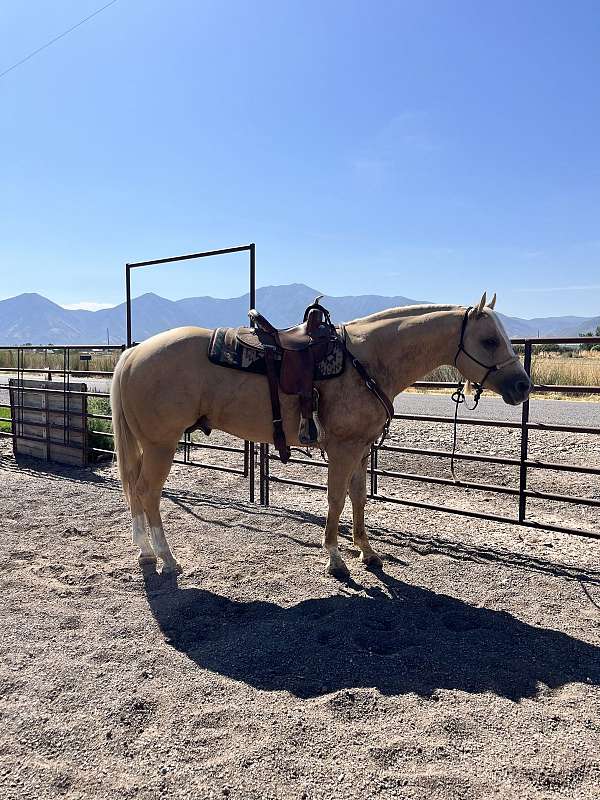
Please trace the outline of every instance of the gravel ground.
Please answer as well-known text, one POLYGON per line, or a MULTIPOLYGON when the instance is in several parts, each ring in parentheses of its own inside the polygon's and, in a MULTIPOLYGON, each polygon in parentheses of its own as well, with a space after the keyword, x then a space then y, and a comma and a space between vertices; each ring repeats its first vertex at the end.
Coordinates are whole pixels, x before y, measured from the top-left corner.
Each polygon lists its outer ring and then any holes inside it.
MULTIPOLYGON (((597 798, 600 778, 600 574, 597 541, 371 501, 366 510, 372 541, 384 558, 384 570, 369 572, 360 565, 349 539, 350 510, 343 515, 342 548, 353 578, 346 586, 325 575, 319 542, 326 509, 324 493, 273 484, 270 509, 249 504, 243 478, 175 465, 167 484, 162 510, 169 539, 185 573, 176 580, 138 569, 129 539, 128 516, 112 464, 82 469, 13 460, 8 442, 0 440, 0 502, 3 510, 0 669, 0 796, 9 800, 57 798, 299 798, 597 798)), ((514 514, 514 498, 460 489, 381 479, 380 490, 412 498, 514 514)), ((600 464, 598 437, 546 433, 532 437, 532 448, 540 459, 600 464)), ((447 450, 450 426, 397 422, 392 437, 396 443, 447 450)), ((460 449, 515 454, 519 432, 461 429, 460 449)), ((531 501, 531 513, 543 519, 598 528, 597 509, 531 501)), ((534 477, 541 487, 600 498, 598 478, 542 472, 534 477)), ((382 453, 388 467, 448 476, 448 461, 382 453)), ((517 468, 460 463, 460 476, 513 486, 517 468)), ((573 413, 581 423, 597 424, 597 405, 546 402, 542 418, 573 413)), ((431 413, 448 413, 449 399, 405 395, 399 404, 431 413)), ((273 462, 273 474, 324 481, 321 467, 282 467, 273 462)), ((490 400, 481 406, 480 416, 509 411, 490 400)))

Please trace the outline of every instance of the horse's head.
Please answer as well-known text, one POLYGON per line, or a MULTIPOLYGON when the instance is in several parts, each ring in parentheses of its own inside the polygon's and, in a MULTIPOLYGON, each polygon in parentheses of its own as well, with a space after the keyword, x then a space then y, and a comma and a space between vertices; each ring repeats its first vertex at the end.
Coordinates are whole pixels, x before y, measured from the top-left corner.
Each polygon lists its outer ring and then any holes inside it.
POLYGON ((455 364, 466 379, 500 394, 507 404, 518 405, 527 399, 532 388, 532 384, 512 346, 509 338, 498 316, 494 310, 496 294, 487 306, 485 291, 478 305, 465 312, 455 360, 455 364))

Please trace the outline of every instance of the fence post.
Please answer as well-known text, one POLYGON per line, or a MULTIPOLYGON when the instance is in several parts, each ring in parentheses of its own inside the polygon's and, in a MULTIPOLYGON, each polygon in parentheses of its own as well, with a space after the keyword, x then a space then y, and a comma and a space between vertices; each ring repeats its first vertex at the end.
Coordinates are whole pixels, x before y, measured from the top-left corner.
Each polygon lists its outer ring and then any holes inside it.
POLYGON ((250 309, 254 309, 256 305, 256 247, 254 242, 249 245, 250 251, 250 290, 249 295, 250 309))
MULTIPOLYGON (((24 403, 23 399, 24 395, 23 393, 24 387, 23 383, 24 379, 23 352, 22 348, 17 349, 17 400, 20 410, 18 415, 19 419, 19 431, 21 438, 24 434, 23 417, 23 412, 22 407, 24 403)), ((13 431, 16 431, 16 425, 13 424, 13 431)))
POLYGON ((259 447, 259 504, 264 506, 265 502, 265 495, 264 476, 265 468, 264 463, 265 457, 264 448, 264 444, 260 442, 259 447))
POLYGON ((244 465, 243 467, 244 477, 248 479, 249 473, 249 441, 245 439, 244 444, 244 465))
POLYGON ((374 447, 374 478, 373 485, 374 495, 377 496, 378 494, 378 480, 379 458, 379 449, 374 447))
MULTIPOLYGON (((518 516, 521 523, 525 521, 526 513, 527 497, 525 493, 527 486, 527 466, 526 462, 528 458, 528 435, 529 431, 528 427, 529 417, 529 399, 522 404, 521 425, 521 442, 520 463, 519 486, 519 512, 518 516)), ((528 376, 531 377, 532 342, 528 339, 525 343, 524 362, 524 368, 528 376)))
POLYGON ((126 338, 127 348, 132 347, 132 325, 131 302, 131 277, 130 272, 131 268, 129 262, 126 265, 126 338))
POLYGON ((370 497, 372 498, 376 496, 377 492, 377 476, 376 472, 377 466, 377 450, 372 443, 370 453, 370 497))
POLYGON ((249 472, 249 498, 251 503, 255 503, 255 443, 251 441, 248 441, 249 461, 248 460, 249 467, 248 474, 249 472))
MULTIPOLYGON (((47 383, 46 385, 46 390, 43 395, 42 400, 44 407, 45 433, 46 439, 46 461, 51 461, 51 422, 50 418, 51 410, 51 396, 47 390, 47 383)), ((22 408, 21 412, 24 413, 24 409, 22 408)))
POLYGON ((269 506, 269 445, 262 443, 260 445, 259 477, 260 493, 260 505, 269 506))
POLYGON ((270 463, 269 448, 269 444, 265 444, 265 505, 268 506, 270 505, 270 463))

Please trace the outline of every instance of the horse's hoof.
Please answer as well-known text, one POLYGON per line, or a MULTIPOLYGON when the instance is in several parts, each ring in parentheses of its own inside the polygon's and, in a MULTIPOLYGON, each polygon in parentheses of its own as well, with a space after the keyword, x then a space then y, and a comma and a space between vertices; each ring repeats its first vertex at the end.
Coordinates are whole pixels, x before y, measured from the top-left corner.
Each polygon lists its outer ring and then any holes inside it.
POLYGON ((157 562, 157 559, 155 555, 140 555, 138 558, 138 563, 141 567, 148 566, 156 566, 157 562))
POLYGON ((350 572, 347 566, 343 563, 334 566, 330 564, 327 569, 327 573, 338 580, 344 582, 350 579, 350 572))
POLYGON ((183 570, 181 566, 175 560, 173 563, 163 564, 162 574, 178 575, 182 574, 183 570))
POLYGON ((372 568, 382 568, 383 564, 382 560, 376 553, 372 553, 366 556, 363 553, 361 556, 361 560, 365 566, 372 568))

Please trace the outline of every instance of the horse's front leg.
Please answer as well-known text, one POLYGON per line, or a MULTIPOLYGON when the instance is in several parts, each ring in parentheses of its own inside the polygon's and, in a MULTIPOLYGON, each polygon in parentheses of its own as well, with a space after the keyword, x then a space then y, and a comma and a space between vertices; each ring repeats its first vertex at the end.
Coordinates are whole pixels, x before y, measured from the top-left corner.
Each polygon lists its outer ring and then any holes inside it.
POLYGON ((328 515, 323 540, 323 545, 329 556, 327 572, 340 580, 348 580, 350 573, 340 554, 338 546, 338 525, 348 491, 351 477, 356 467, 363 448, 334 446, 328 448, 328 515))
POLYGON ((353 543, 360 550, 362 562, 366 565, 374 567, 382 567, 382 560, 372 548, 367 537, 364 519, 364 511, 366 503, 366 476, 370 447, 362 455, 360 462, 354 471, 350 480, 349 493, 353 509, 353 543))

